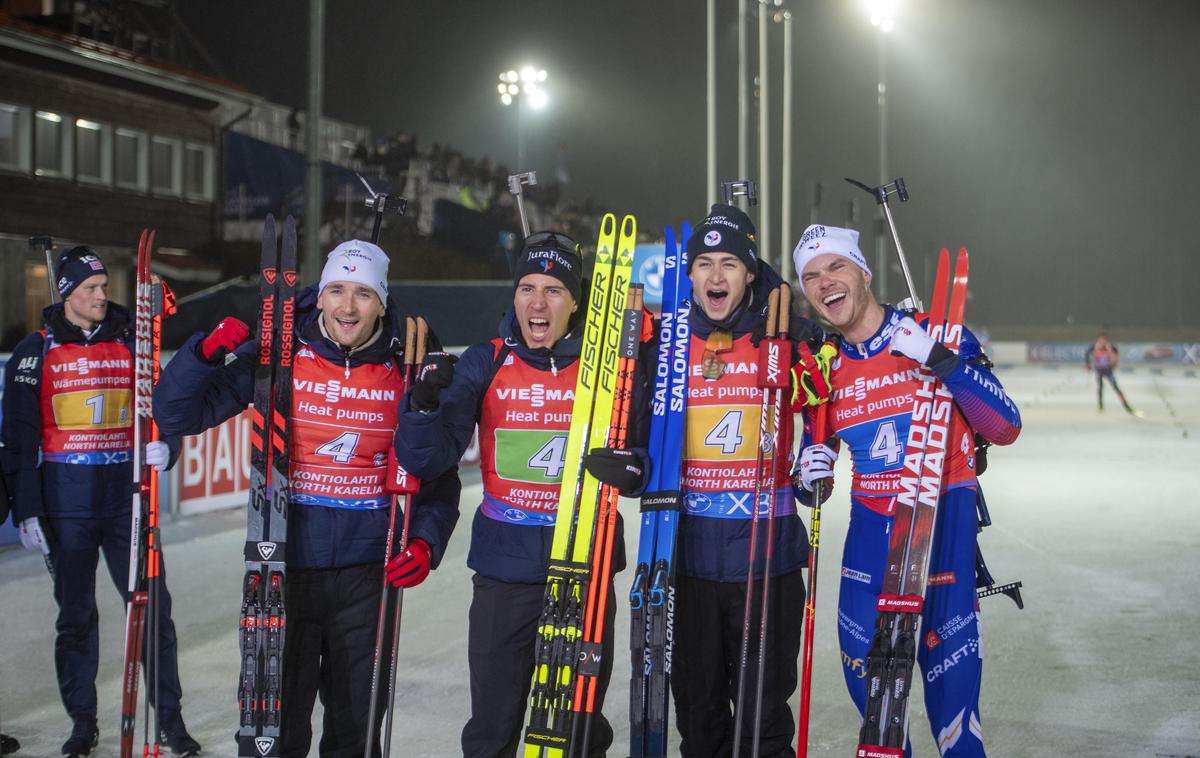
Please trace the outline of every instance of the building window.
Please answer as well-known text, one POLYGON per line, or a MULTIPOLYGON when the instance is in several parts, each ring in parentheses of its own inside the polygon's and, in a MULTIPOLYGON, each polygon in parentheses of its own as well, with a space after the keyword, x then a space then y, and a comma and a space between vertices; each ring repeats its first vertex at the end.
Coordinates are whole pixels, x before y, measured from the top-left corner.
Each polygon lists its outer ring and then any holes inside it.
POLYGON ((0 168, 25 172, 30 170, 30 136, 29 109, 18 106, 0 103, 0 168))
POLYGON ((70 133, 65 125, 63 115, 46 111, 36 111, 35 116, 35 173, 40 176, 59 177, 70 177, 72 165, 72 142, 70 133))
POLYGON ((150 149, 151 189, 155 194, 164 195, 179 196, 182 191, 182 163, 181 146, 179 140, 156 136, 151 138, 150 149))
POLYGON ((104 184, 112 184, 112 149, 109 126, 80 118, 75 120, 76 177, 81 182, 104 184))
POLYGON ((184 147, 184 193, 188 200, 211 201, 213 197, 213 147, 190 143, 186 143, 184 147))
POLYGON ((118 127, 115 132, 115 185, 121 188, 144 192, 148 187, 148 169, 147 138, 144 132, 118 127))

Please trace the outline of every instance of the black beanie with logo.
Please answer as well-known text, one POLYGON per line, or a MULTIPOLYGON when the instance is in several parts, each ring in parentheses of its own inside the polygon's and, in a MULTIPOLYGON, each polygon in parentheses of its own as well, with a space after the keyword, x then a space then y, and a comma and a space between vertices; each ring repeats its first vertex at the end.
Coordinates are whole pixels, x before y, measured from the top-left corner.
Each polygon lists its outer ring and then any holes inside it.
POLYGON ((687 245, 689 272, 696 257, 704 253, 724 252, 734 255, 745 264, 750 271, 757 271, 757 253, 756 230, 748 215, 739 208, 729 205, 718 203, 712 206, 708 215, 692 232, 687 245))
POLYGON ((563 283, 576 302, 580 301, 582 292, 583 264, 578 244, 567 235, 556 232, 537 232, 526 238, 514 268, 514 287, 520 284, 521 279, 530 274, 543 274, 557 279, 563 283))

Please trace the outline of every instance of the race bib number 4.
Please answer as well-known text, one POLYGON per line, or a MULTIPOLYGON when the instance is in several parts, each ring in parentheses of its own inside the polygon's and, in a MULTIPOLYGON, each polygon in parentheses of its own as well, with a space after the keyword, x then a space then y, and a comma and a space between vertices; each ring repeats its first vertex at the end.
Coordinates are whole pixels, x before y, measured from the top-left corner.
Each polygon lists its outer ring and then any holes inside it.
POLYGON ((506 480, 537 484, 561 484, 565 462, 567 435, 566 431, 495 429, 495 467, 497 475, 506 480))
POLYGON ((758 440, 759 408, 755 406, 703 406, 688 408, 686 458, 693 461, 753 460, 757 457, 758 440))

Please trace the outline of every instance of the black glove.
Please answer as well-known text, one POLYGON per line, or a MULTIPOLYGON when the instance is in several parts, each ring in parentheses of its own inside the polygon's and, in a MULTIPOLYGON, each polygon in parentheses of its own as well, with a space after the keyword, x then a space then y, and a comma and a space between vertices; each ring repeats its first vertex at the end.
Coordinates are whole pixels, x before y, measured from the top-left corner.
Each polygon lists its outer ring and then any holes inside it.
POLYGON ((410 408, 420 411, 431 411, 439 407, 439 392, 451 384, 454 374, 454 363, 458 362, 455 356, 443 352, 429 353, 419 369, 410 394, 410 408))
POLYGON ((647 466, 634 451, 604 447, 592 449, 585 459, 586 470, 603 483, 611 485, 627 495, 638 493, 644 488, 647 477, 647 466))

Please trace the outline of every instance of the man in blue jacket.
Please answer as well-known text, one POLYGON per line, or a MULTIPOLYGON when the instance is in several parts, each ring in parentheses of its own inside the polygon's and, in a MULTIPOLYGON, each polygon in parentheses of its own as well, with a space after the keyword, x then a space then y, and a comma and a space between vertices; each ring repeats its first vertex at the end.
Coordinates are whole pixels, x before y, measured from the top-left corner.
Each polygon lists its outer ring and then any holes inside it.
MULTIPOLYGON (((979 709, 982 668, 981 625, 975 579, 977 523, 976 434, 991 444, 1006 445, 1016 441, 1021 429, 1020 413, 994 374, 975 336, 964 328, 957 354, 932 337, 910 314, 878 302, 870 290, 872 272, 858 245, 858 231, 814 224, 807 228, 793 254, 800 282, 815 311, 840 332, 830 375, 829 429, 851 452, 850 522, 844 547, 837 619, 844 678, 856 706, 863 712, 868 697, 867 662, 878 621, 877 605, 887 572, 890 537, 902 480, 913 410, 921 382, 915 371, 919 365, 940 379, 955 401, 947 427, 942 479, 930 554, 917 660, 924 675, 925 710, 940 754, 946 758, 981 758, 985 755, 979 709)), ((810 500, 815 480, 831 478, 840 443, 810 444, 800 452, 799 481, 802 497, 810 500)))
MULTIPOLYGON (((82 246, 63 251, 57 262, 58 286, 62 301, 44 309, 44 328, 20 341, 6 365, 2 432, 4 471, 13 497, 13 516, 25 548, 50 556, 54 571, 54 597, 60 609, 56 624, 55 663, 61 697, 74 726, 62 749, 64 755, 87 756, 98 742, 96 678, 99 661, 98 614, 95 599, 95 577, 100 551, 116 587, 128 603, 132 492, 132 451, 133 325, 128 309, 107 300, 108 275, 102 262, 92 249, 82 246)), ((159 610, 159 721, 163 741, 179 754, 197 754, 201 746, 187 734, 181 715, 175 629, 171 620, 171 599, 163 574, 159 610)), ((165 441, 148 445, 146 460, 163 471, 171 454, 165 441)))
MULTIPOLYGON (((512 757, 518 749, 534 665, 535 630, 542 607, 579 363, 582 331, 582 263, 577 244, 564 234, 540 232, 526 238, 515 267, 513 308, 500 321, 498 337, 470 346, 455 365, 447 355, 431 355, 413 388, 402 403, 395 447, 400 464, 422 478, 436 476, 459 461, 478 422, 484 495, 473 521, 468 564, 474 571, 468 647, 472 711, 462 733, 462 751, 467 758, 512 757)), ((644 453, 596 448, 588 458, 589 471, 628 494, 640 492, 647 469, 644 453)), ((612 665, 615 604, 610 588, 603 645, 603 659, 588 755, 603 755, 612 740, 612 729, 601 712, 612 665)), ((612 570, 619 571, 625 566, 622 521, 618 517, 612 570)), ((633 409, 647 407, 644 375, 635 378, 633 409)), ((629 448, 636 448, 644 420, 631 419, 629 448)))
MULTIPOLYGON (((298 294, 291 417, 291 486, 287 549, 286 634, 283 661, 282 755, 288 758, 307 756, 311 742, 310 713, 318 693, 325 710, 319 754, 325 758, 356 758, 378 752, 378 734, 368 751, 365 734, 390 498, 383 488, 401 390, 404 334, 387 290, 387 255, 371 242, 352 240, 338 245, 329 255, 319 283, 298 294)), ((208 335, 196 334, 185 343, 165 369, 155 392, 155 416, 164 434, 196 434, 237 414, 251 403, 258 345, 243 322, 227 317, 208 335)), ((409 549, 392 559, 386 570, 397 586, 412 587, 421 583, 440 560, 458 516, 459 481, 456 467, 450 466, 425 479, 412 507, 409 549)))

